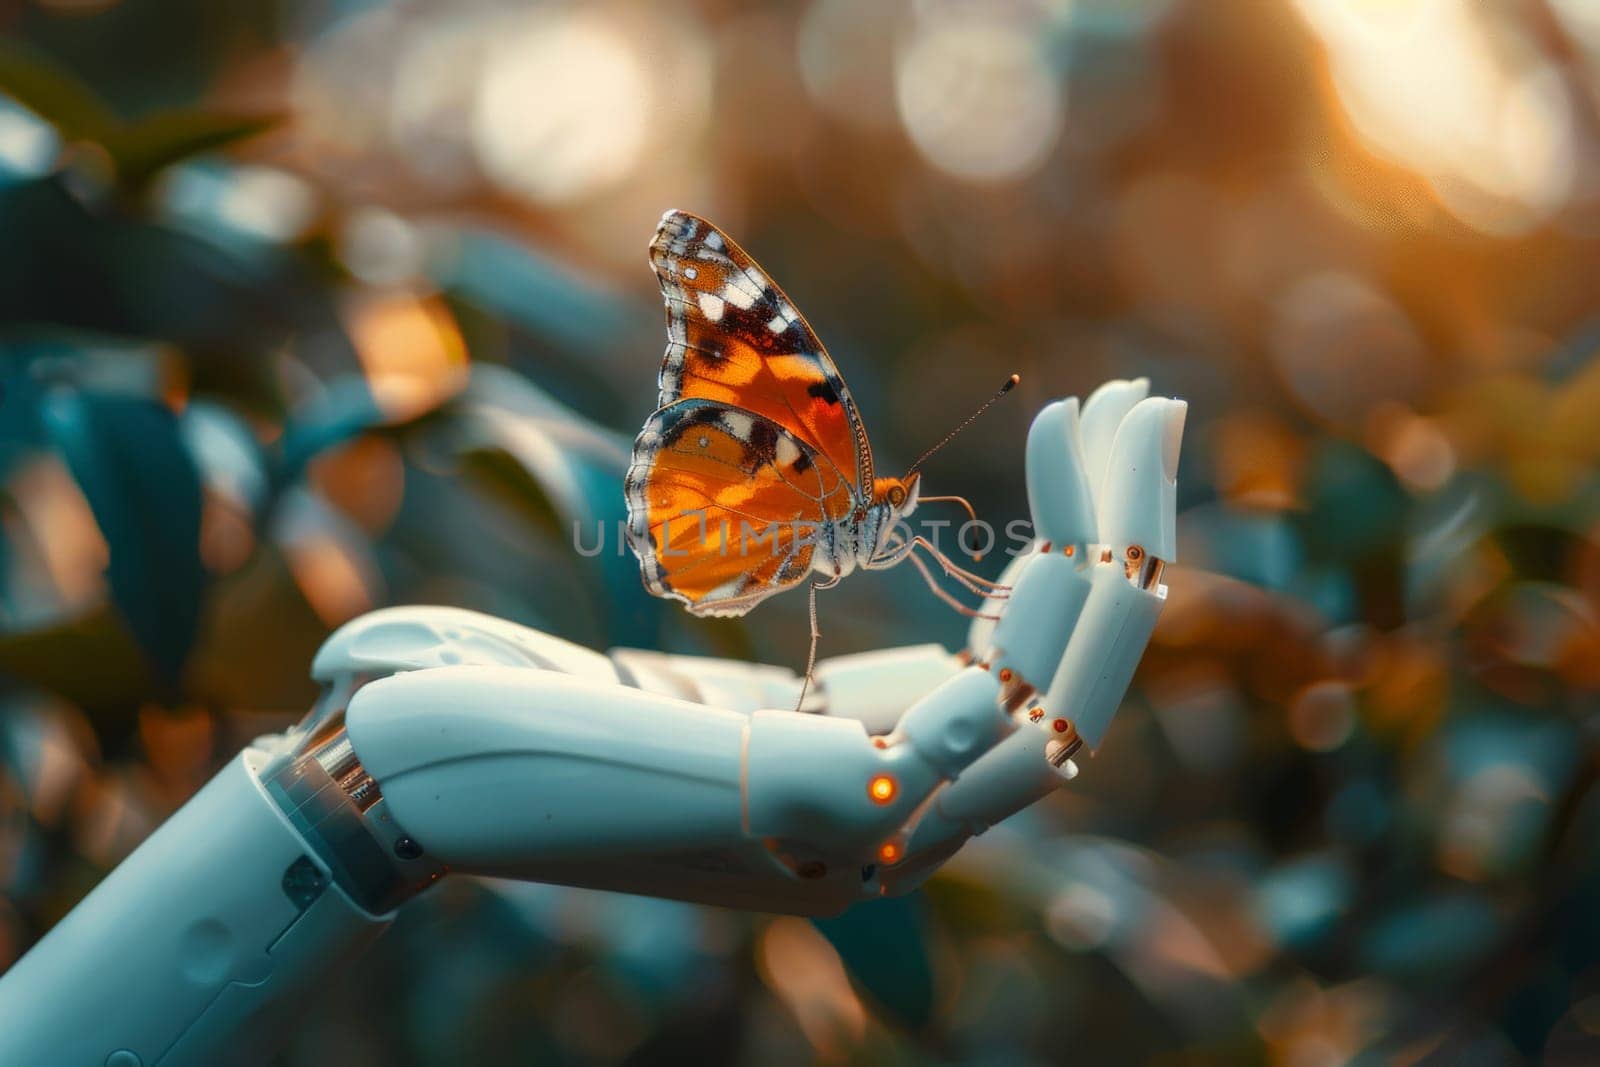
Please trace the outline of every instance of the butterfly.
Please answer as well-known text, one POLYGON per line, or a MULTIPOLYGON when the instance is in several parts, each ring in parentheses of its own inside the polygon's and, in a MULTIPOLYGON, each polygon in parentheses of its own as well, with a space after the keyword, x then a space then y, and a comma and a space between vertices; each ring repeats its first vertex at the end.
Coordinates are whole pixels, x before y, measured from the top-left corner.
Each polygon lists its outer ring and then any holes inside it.
MULTIPOLYGON (((665 302, 668 340, 658 377, 659 403, 636 438, 626 484, 628 542, 640 561, 643 582, 652 595, 681 601, 697 616, 740 616, 775 595, 811 579, 813 655, 816 635, 815 592, 833 586, 858 568, 876 571, 911 558, 934 590, 960 609, 973 613, 938 586, 915 550, 921 546, 968 589, 986 596, 996 587, 958 567, 903 522, 919 504, 921 458, 903 477, 879 477, 857 405, 825 348, 792 302, 757 263, 725 233, 700 217, 674 210, 663 215, 648 251, 665 302)), ((1016 383, 1014 375, 996 398, 1016 383)))

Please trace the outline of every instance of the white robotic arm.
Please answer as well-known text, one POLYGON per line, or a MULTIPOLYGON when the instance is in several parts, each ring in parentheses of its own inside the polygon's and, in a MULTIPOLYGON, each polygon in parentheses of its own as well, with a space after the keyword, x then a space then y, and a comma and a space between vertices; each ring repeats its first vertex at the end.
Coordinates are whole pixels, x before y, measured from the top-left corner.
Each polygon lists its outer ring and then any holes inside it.
POLYGON ((1075 398, 1045 408, 1028 435, 1027 479, 1037 538, 1001 578, 1013 588, 997 622, 977 621, 961 656, 931 645, 824 660, 804 710, 793 709, 800 680, 784 669, 628 650, 603 655, 489 616, 447 608, 390 608, 353 621, 328 640, 312 667, 324 695, 299 727, 254 742, 0 980, 0 1061, 135 1065, 246 1060, 271 1050, 271 1035, 327 968, 361 950, 401 904, 449 872, 486 874, 647 894, 764 911, 830 915, 862 898, 916 887, 967 839, 1073 777, 1078 747, 1098 744, 1129 682, 1165 596, 1160 567, 1173 557, 1174 480, 1185 405, 1145 396, 1147 382, 1109 383, 1079 410, 1075 398))

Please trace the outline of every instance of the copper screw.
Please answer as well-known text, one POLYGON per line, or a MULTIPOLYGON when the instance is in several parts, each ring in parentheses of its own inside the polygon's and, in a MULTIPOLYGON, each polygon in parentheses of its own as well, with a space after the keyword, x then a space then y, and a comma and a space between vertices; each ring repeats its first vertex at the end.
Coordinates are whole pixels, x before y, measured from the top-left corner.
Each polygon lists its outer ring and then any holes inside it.
POLYGON ((1130 545, 1127 550, 1126 557, 1129 562, 1138 562, 1143 558, 1144 552, 1140 545, 1130 545))
POLYGON ((1030 721, 1036 723, 1040 722, 1044 716, 1044 708, 1036 706, 1029 711, 1028 716, 1030 721))
POLYGON ((1084 743, 1077 731, 1075 725, 1070 719, 1059 718, 1052 721, 1052 728, 1054 732, 1065 735, 1066 739, 1064 743, 1074 752, 1084 743))
POLYGON ((999 680, 1003 683, 1009 683, 1012 679, 1013 673, 1008 667, 1000 671, 999 676, 999 680))

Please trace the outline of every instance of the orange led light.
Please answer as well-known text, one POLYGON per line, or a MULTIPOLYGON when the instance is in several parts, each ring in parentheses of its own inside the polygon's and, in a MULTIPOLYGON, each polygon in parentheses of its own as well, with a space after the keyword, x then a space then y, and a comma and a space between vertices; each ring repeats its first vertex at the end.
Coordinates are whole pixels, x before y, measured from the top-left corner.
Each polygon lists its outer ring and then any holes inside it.
POLYGON ((887 804, 894 798, 897 792, 897 785, 894 779, 887 775, 878 775, 871 779, 868 786, 868 792, 871 799, 875 802, 881 804, 887 804))
POLYGON ((892 842, 886 842, 879 848, 879 859, 884 863, 893 863, 898 859, 900 854, 897 845, 892 842))

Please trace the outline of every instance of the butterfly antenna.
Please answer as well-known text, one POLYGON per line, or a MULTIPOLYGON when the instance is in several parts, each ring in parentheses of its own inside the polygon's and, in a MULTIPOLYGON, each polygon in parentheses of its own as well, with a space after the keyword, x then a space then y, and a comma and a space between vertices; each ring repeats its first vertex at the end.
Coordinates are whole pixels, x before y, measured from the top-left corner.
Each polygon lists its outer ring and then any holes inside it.
POLYGON ((980 416, 994 403, 1011 391, 1020 381, 1020 374, 1012 374, 994 395, 986 401, 975 411, 937 443, 922 454, 908 469, 907 476, 917 471, 921 464, 952 440, 980 416))

